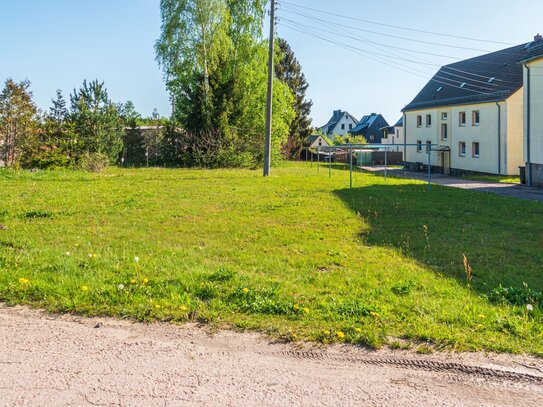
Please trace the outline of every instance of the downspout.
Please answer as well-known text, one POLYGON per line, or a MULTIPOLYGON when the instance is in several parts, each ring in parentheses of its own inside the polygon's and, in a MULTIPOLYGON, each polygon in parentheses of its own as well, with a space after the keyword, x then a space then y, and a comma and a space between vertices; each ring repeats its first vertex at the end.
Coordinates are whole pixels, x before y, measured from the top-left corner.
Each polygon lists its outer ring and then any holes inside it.
POLYGON ((525 66, 527 70, 527 107, 526 105, 527 113, 527 127, 526 138, 527 136, 526 145, 527 150, 526 175, 526 181, 528 186, 532 186, 531 162, 530 140, 531 120, 530 114, 531 110, 530 105, 531 94, 530 83, 530 68, 526 62, 525 66))
POLYGON ((502 175, 501 172, 501 121, 501 105, 497 101, 496 104, 498 108, 498 175, 502 175))

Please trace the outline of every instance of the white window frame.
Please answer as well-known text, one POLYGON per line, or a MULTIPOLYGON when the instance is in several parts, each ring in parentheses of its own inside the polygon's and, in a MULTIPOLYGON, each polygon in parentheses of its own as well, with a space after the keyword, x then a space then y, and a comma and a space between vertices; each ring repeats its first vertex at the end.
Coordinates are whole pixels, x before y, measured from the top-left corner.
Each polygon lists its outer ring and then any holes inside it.
POLYGON ((442 123, 441 126, 441 140, 443 141, 447 141, 448 139, 448 124, 446 123, 442 123), (443 130, 445 127, 446 131, 444 132, 443 130))
POLYGON ((472 112, 472 126, 479 126, 480 124, 480 112, 479 110, 475 110, 473 111, 472 112), (477 117, 477 122, 476 119, 476 115, 477 117))
POLYGON ((416 149, 417 153, 421 153, 422 151, 422 142, 421 140, 417 140, 416 145, 417 143, 416 149))
POLYGON ((475 158, 479 158, 480 156, 480 143, 478 142, 472 142, 472 157, 475 158), (475 151, 475 145, 477 145, 477 154, 475 151))
POLYGON ((441 115, 441 119, 445 121, 446 120, 448 120, 448 113, 446 112, 442 112, 441 115))
POLYGON ((466 125, 466 112, 464 111, 460 112, 459 113, 459 126, 461 127, 465 127, 466 125), (463 117, 463 121, 462 119, 463 117))
POLYGON ((426 127, 431 127, 432 125, 432 116, 431 114, 427 114, 426 117, 426 127))
POLYGON ((421 128, 422 126, 422 115, 417 115, 417 119, 416 124, 417 124, 417 128, 421 128))
POLYGON ((460 143, 459 141, 459 156, 461 157, 465 157, 466 155, 466 142, 461 141, 460 143))

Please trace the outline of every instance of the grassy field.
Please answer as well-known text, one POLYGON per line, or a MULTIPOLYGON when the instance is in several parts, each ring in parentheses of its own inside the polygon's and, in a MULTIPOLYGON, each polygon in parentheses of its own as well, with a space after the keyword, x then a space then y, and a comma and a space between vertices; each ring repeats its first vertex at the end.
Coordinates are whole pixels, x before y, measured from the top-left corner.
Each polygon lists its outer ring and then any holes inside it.
POLYGON ((344 341, 379 347, 385 345, 426 352, 436 349, 522 352, 543 355, 542 297, 543 285, 543 204, 437 186, 428 194, 424 183, 355 173, 353 190, 348 189, 348 171, 334 170, 330 179, 326 170, 303 164, 289 164, 273 170, 272 178, 263 179, 260 171, 220 170, 110 169, 104 173, 0 171, 0 300, 10 304, 27 304, 53 311, 132 318, 139 320, 194 321, 261 331, 289 340, 344 341), (473 271, 469 282, 463 262, 464 253, 473 271))

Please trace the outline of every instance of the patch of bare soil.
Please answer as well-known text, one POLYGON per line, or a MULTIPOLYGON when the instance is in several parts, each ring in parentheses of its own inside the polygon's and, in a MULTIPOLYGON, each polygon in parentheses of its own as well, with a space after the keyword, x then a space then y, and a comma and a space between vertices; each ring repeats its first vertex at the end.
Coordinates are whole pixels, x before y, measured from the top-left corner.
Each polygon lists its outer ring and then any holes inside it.
POLYGON ((95 319, 52 315, 22 307, 9 308, 0 306, 0 406, 76 406, 85 405, 108 406, 313 406, 317 405, 358 406, 422 405, 427 406, 543 406, 543 360, 526 356, 490 355, 480 353, 416 355, 410 352, 388 350, 371 352, 352 346, 313 347, 307 344, 303 350, 288 344, 277 344, 258 334, 223 331, 212 334, 207 330, 194 325, 142 324, 103 318, 95 319))

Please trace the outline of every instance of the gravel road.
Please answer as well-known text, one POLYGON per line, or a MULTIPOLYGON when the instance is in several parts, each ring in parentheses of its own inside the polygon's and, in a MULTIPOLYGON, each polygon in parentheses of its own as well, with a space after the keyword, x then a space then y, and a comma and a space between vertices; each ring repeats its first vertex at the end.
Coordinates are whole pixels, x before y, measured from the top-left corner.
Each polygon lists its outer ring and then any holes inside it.
POLYGON ((351 346, 315 347, 307 344, 303 347, 273 342, 257 334, 222 331, 211 333, 208 328, 193 325, 141 324, 104 318, 96 319, 52 315, 22 307, 0 307, 0 406, 337 406, 543 406, 543 360, 524 356, 469 354, 448 354, 418 355, 407 352, 385 351, 371 352, 351 346))

